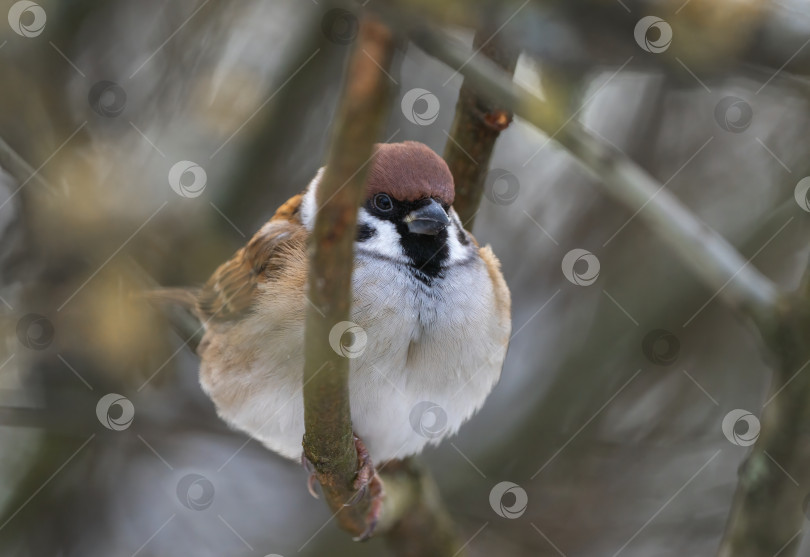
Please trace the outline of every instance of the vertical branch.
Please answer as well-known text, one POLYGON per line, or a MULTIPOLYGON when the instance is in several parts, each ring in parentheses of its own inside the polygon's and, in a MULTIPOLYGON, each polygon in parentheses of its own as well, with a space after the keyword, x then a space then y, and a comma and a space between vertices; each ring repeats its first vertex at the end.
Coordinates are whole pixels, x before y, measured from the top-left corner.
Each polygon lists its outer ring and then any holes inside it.
POLYGON ((770 391, 760 416, 761 428, 756 442, 739 471, 739 480, 717 557, 771 557, 775 555, 789 557, 797 554, 810 499, 807 484, 810 480, 810 426, 810 374, 806 369, 810 362, 810 294, 805 287, 810 281, 810 267, 805 272, 799 291, 783 301, 778 321, 773 331, 764 331, 763 336, 769 350, 768 358, 773 364, 773 375, 770 391))
POLYGON ((357 210, 364 195, 365 178, 373 147, 383 127, 389 104, 389 82, 379 66, 389 67, 394 51, 393 36, 387 27, 372 19, 364 19, 361 24, 356 44, 350 60, 335 123, 325 172, 317 191, 318 211, 310 241, 309 305, 306 317, 304 387, 304 410, 306 431, 303 442, 304 454, 314 466, 329 506, 336 512, 340 510, 339 521, 344 528, 357 535, 363 532, 368 503, 365 499, 350 507, 343 507, 354 495, 352 484, 357 468, 357 456, 353 441, 349 397, 349 361, 330 348, 329 337, 332 326, 349 319, 351 303, 351 281, 357 210))
MULTIPOLYGON (((389 464, 386 468, 386 491, 395 493, 402 508, 401 512, 391 512, 397 517, 386 532, 386 543, 397 557, 463 557, 464 544, 458 539, 454 522, 442 503, 438 489, 430 474, 411 458, 389 464)), ((395 509, 398 502, 392 501, 386 506, 395 509)))
MULTIPOLYGON (((460 90, 454 119, 445 149, 444 156, 454 178, 456 193, 454 206, 466 228, 471 229, 480 204, 489 163, 496 139, 499 135, 512 121, 511 109, 480 95, 477 89, 466 78, 460 90)), ((479 54, 488 58, 510 75, 514 73, 519 53, 517 49, 509 48, 493 37, 497 30, 488 28, 477 31, 473 41, 473 47, 479 54)))
MULTIPOLYGON (((389 67, 394 53, 394 39, 388 28, 370 17, 361 22, 356 46, 351 57, 337 115, 325 172, 317 191, 318 211, 310 240, 309 299, 311 303, 306 315, 304 389, 305 434, 303 442, 304 454, 313 465, 327 502, 342 528, 358 537, 365 532, 370 502, 367 497, 347 507, 357 494, 353 488, 358 462, 352 431, 349 392, 349 361, 331 348, 328 337, 334 326, 350 318, 353 253, 358 208, 365 194, 365 180, 374 144, 382 129, 389 105, 389 84, 383 68, 389 67)), ((460 555, 463 546, 456 537, 454 524, 443 506, 431 478, 410 461, 391 463, 383 476, 385 495, 377 533, 385 533, 395 554, 404 557, 427 555, 447 557, 460 555)))

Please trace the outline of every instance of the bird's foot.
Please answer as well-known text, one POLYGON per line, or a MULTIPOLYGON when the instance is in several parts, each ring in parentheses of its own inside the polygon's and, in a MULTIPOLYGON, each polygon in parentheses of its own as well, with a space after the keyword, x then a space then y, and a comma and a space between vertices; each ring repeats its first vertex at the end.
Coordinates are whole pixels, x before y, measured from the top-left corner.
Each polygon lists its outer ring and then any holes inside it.
POLYGON ((370 497, 370 506, 366 518, 366 528, 362 534, 354 539, 360 542, 371 537, 377 524, 382 507, 383 489, 383 484, 369 456, 368 451, 361 439, 357 435, 353 435, 358 458, 358 470, 353 484, 356 494, 345 504, 348 506, 356 504, 366 496, 370 497))

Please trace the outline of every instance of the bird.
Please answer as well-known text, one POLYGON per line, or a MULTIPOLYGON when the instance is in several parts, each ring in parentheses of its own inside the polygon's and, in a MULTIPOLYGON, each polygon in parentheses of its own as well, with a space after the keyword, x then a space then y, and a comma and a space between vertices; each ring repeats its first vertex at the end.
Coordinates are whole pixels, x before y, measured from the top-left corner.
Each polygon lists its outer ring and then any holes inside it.
MULTIPOLYGON (((452 206, 455 195, 453 176, 444 160, 425 144, 411 141, 375 145, 367 174, 364 199, 358 211, 355 239, 350 321, 337 324, 330 335, 331 347, 350 358, 349 391, 352 423, 359 457, 358 488, 377 480, 372 464, 414 455, 458 431, 461 425, 479 410, 500 377, 511 333, 511 297, 498 260, 489 246, 482 247, 464 227, 452 206)), ((303 371, 308 257, 307 244, 318 211, 316 193, 326 170, 322 167, 304 190, 281 205, 269 221, 198 289, 184 291, 181 297, 206 328, 199 346, 201 386, 224 421, 258 440, 273 452, 293 460, 301 460, 304 430, 303 371)))

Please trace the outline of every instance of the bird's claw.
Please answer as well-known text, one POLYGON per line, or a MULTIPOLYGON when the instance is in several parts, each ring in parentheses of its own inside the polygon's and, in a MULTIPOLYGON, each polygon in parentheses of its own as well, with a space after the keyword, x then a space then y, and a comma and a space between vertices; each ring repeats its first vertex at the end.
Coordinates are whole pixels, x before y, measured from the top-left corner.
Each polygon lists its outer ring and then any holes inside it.
MULTIPOLYGON (((357 472, 352 485, 355 492, 343 506, 352 506, 357 504, 367 496, 370 497, 370 503, 369 510, 365 518, 366 528, 359 536, 355 537, 355 541, 363 541, 368 539, 372 536, 378 522, 380 513, 382 508, 383 484, 369 456, 368 451, 361 439, 354 434, 354 442, 357 453, 358 465, 357 472)), ((310 494, 316 499, 320 498, 314 486, 319 485, 314 466, 303 454, 301 460, 303 466, 308 473, 307 488, 310 494)))
POLYGON ((355 434, 354 439, 358 457, 358 470, 352 486, 356 491, 352 498, 345 504, 349 506, 354 505, 369 495, 370 499, 369 511, 366 516, 366 529, 354 541, 364 541, 371 537, 377 525, 382 507, 383 485, 369 456, 368 451, 359 437, 355 434))
POLYGON ((304 468, 308 473, 307 485, 307 489, 310 495, 316 499, 321 498, 315 489, 315 486, 319 484, 315 472, 314 467, 307 457, 302 454, 301 461, 304 468))

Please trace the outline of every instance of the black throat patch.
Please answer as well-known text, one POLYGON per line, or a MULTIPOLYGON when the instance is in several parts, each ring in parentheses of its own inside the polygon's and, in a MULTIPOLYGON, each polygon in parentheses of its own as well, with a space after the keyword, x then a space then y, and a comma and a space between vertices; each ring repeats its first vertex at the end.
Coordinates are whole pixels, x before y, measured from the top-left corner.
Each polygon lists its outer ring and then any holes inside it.
POLYGON ((434 279, 443 277, 443 266, 449 256, 448 233, 447 228, 435 235, 414 234, 409 231, 407 225, 403 223, 397 223, 396 227, 400 237, 400 243, 406 255, 410 260, 413 273, 415 277, 426 284, 430 285, 434 279))

